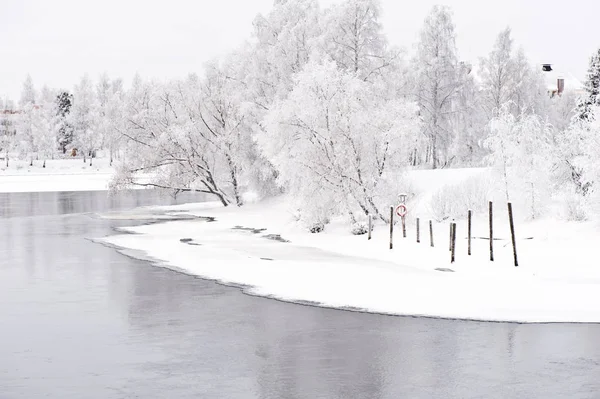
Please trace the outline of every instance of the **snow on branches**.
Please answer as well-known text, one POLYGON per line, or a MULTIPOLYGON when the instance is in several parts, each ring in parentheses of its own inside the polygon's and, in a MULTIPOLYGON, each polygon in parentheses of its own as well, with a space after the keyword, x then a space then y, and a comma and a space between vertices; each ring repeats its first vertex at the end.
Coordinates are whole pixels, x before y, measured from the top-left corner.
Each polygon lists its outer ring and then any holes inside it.
POLYGON ((324 215, 349 214, 354 222, 359 214, 366 215, 372 214, 384 220, 387 207, 394 197, 397 179, 407 162, 412 138, 419 133, 419 121, 416 104, 405 101, 381 101, 372 85, 354 75, 339 70, 333 62, 312 62, 296 76, 294 88, 286 100, 274 104, 264 121, 266 133, 258 137, 260 148, 278 171, 278 180, 296 200, 304 219, 310 223, 321 222, 324 215))

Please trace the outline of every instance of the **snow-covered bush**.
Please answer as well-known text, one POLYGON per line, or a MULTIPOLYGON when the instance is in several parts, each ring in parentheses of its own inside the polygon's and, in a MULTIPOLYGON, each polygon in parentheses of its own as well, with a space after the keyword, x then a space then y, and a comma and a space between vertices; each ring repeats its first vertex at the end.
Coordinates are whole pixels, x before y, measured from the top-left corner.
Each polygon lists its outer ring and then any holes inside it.
POLYGON ((357 222, 352 225, 351 229, 351 233, 354 235, 363 235, 367 233, 368 233, 368 226, 366 223, 362 222, 357 222))
POLYGON ((310 233, 319 233, 325 230, 325 224, 321 222, 317 222, 311 225, 310 225, 308 229, 310 233))
POLYGON ((491 185, 488 176, 473 176, 458 184, 446 185, 434 193, 430 200, 429 209, 432 217, 439 222, 451 218, 465 218, 469 209, 476 213, 486 211, 491 190, 491 185))

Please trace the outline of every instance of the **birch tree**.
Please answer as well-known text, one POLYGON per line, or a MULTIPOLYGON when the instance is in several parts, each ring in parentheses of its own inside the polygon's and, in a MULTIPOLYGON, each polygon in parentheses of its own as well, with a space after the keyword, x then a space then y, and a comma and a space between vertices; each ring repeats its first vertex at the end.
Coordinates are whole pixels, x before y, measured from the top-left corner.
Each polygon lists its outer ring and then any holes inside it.
POLYGON ((341 3, 336 4, 326 11, 325 15, 322 19, 323 23, 323 33, 321 38, 325 52, 342 70, 353 73, 365 80, 372 80, 378 75, 385 73, 385 69, 391 66, 400 53, 398 50, 388 51, 387 41, 382 31, 382 26, 380 22, 381 5, 379 0, 347 0, 341 3))
POLYGON ((84 75, 77 86, 76 84, 73 94, 73 104, 70 110, 69 117, 69 121, 73 128, 75 140, 79 150, 83 156, 83 162, 85 163, 88 156, 91 163, 88 165, 92 166, 96 151, 99 147, 101 143, 97 125, 98 120, 97 105, 92 82, 88 75, 84 75))
POLYGON ((454 135, 451 120, 457 111, 454 104, 463 84, 463 79, 457 57, 454 26, 449 7, 435 6, 425 20, 421 33, 417 49, 417 55, 413 63, 416 74, 416 87, 415 92, 423 117, 425 133, 429 140, 429 149, 426 159, 434 169, 444 165, 448 160, 448 151, 454 135))

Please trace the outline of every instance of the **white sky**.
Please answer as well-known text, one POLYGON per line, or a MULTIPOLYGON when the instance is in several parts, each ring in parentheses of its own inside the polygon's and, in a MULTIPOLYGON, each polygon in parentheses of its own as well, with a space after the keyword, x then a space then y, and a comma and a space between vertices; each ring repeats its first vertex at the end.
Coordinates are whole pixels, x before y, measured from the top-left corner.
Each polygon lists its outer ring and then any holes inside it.
MULTIPOLYGON (((94 79, 103 71, 114 77, 123 77, 127 83, 137 71, 143 76, 164 79, 184 76, 190 72, 199 72, 207 60, 226 53, 241 44, 250 34, 252 21, 258 12, 267 13, 271 7, 273 0, 0 0, 0 96, 18 100, 23 80, 29 72, 37 88, 43 86, 71 88, 86 71, 94 79)), ((511 26, 516 44, 524 46, 531 61, 538 63, 547 62, 557 64, 561 71, 570 72, 580 79, 584 78, 589 57, 600 45, 600 36, 597 31, 597 21, 600 14, 600 0, 494 0, 382 0, 384 28, 391 43, 412 49, 424 18, 434 4, 446 4, 453 8, 461 59, 473 62, 490 51, 497 33, 506 26, 511 26)), ((325 6, 338 0, 321 0, 321 5, 325 6)))

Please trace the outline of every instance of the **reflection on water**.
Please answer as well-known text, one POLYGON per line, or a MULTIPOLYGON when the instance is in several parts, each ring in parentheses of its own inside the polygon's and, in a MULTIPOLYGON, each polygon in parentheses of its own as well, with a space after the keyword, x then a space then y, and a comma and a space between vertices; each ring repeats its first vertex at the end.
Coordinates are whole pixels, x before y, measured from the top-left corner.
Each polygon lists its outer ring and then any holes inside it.
MULTIPOLYGON (((265 398, 472 398, 545 397, 591 398, 600 390, 600 325, 521 325, 391 317, 337 311, 290 304, 244 295, 241 291, 146 264, 84 239, 111 234, 111 228, 133 222, 99 219, 90 213, 157 203, 170 203, 174 200, 147 191, 111 197, 102 192, 76 193, 0 194, 0 379, 0 398, 265 398)), ((201 199, 188 197, 177 202, 201 199)))

